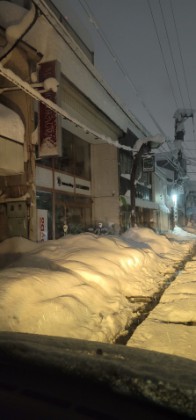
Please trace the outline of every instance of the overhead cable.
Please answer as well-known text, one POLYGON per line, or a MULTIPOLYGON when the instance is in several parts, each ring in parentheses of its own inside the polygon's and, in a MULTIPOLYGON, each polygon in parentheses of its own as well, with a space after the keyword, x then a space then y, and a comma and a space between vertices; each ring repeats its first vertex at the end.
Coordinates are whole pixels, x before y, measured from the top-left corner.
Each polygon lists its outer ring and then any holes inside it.
MULTIPOLYGON (((18 26, 21 24, 22 21, 23 25, 21 25, 22 29, 24 25, 24 27, 24 29, 20 34, 20 31, 19 30, 20 35, 15 39, 14 39, 12 43, 9 44, 9 41, 7 44, 2 50, 0 54, 0 61, 3 61, 12 51, 24 37, 29 31, 32 28, 36 21, 38 16, 37 9, 33 3, 32 2, 31 8, 27 13, 22 19, 18 26), (25 26, 24 23, 25 22, 26 25, 25 26), (32 17, 32 21, 31 19, 32 17)), ((15 26, 13 26, 13 29, 16 30, 15 26)))
MULTIPOLYGON (((182 65, 183 72, 185 84, 187 92, 188 99, 189 101, 189 105, 192 110, 192 104, 191 102, 189 90, 187 78, 185 68, 184 62, 182 54, 182 52, 179 35, 176 22, 172 0, 170 0, 170 6, 172 14, 174 24, 175 32, 176 30, 177 41, 180 57, 182 65)), ((194 117, 192 118, 193 128, 193 134, 195 140, 195 132, 194 121, 194 117)))
POLYGON ((147 2, 150 12, 154 26, 157 38, 161 53, 164 65, 166 71, 170 86, 173 97, 175 104, 176 108, 178 108, 178 104, 175 95, 171 80, 167 66, 163 50, 161 42, 159 37, 158 30, 153 13, 152 8, 150 4, 150 0, 147 0, 147 2))
POLYGON ((161 0, 159 0, 159 4, 163 21, 166 34, 169 47, 169 49, 173 65, 176 77, 176 79, 180 95, 182 103, 183 108, 185 108, 185 104, 183 99, 182 92, 180 85, 180 81, 179 80, 177 71, 174 59, 173 53, 169 36, 165 19, 162 6, 161 4, 161 0))
POLYGON ((166 137, 166 135, 163 130, 158 123, 139 93, 132 79, 129 74, 129 72, 126 67, 122 63, 117 54, 114 50, 110 42, 107 38, 106 35, 100 25, 95 18, 91 9, 86 0, 80 1, 82 0, 78 0, 81 6, 87 15, 89 20, 94 26, 99 35, 106 47, 110 53, 114 61, 122 73, 134 92, 136 96, 151 119, 161 134, 165 137, 166 137))
MULTIPOLYGON (((78 1, 88 17, 89 21, 93 24, 100 37, 110 53, 114 61, 117 65, 131 86, 131 87, 143 106, 159 131, 165 138, 167 143, 171 150, 171 145, 169 140, 166 139, 166 136, 164 132, 158 123, 141 97, 136 87, 128 73, 127 69, 125 67, 122 63, 105 34, 97 20, 96 20, 92 11, 86 0, 81 1, 81 0, 78 1), (84 1, 85 5, 83 3, 84 1)), ((167 160, 171 165, 174 169, 178 169, 178 166, 173 162, 171 158, 167 157, 167 160)), ((160 148, 164 147, 165 146, 161 145, 160 148)), ((166 152, 170 153, 169 152, 168 149, 166 152)))

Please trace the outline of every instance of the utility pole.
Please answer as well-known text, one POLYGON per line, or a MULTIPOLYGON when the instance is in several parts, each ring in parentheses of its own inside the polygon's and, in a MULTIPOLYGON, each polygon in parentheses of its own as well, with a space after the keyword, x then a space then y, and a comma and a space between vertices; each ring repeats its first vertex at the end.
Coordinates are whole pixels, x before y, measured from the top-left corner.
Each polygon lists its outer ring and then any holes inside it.
POLYGON ((177 109, 174 115, 175 121, 175 141, 184 141, 184 136, 185 132, 184 123, 188 118, 193 118, 194 112, 194 110, 192 109, 177 109))
MULTIPOLYGON (((189 118, 193 119, 195 110, 191 109, 177 109, 174 115, 175 121, 175 137, 174 142, 176 154, 176 158, 179 168, 179 172, 175 171, 175 185, 174 192, 176 188, 176 192, 175 194, 177 198, 177 193, 183 194, 183 186, 182 188, 183 181, 182 181, 186 174, 186 162, 183 156, 183 145, 185 133, 184 122, 189 118), (180 171, 180 176, 178 175, 180 171)), ((180 223, 178 214, 179 210, 179 202, 178 200, 174 207, 176 214, 174 214, 174 219, 179 221, 180 223)), ((181 208, 184 208, 184 215, 184 219, 183 223, 185 223, 185 201, 183 197, 181 197, 180 202, 181 208)))
POLYGON ((193 118, 194 114, 194 110, 192 109, 177 109, 174 115, 175 121, 175 141, 174 139, 176 150, 178 150, 178 156, 177 158, 179 162, 180 164, 182 160, 182 143, 184 140, 185 130, 184 126, 184 122, 189 118, 193 118))
POLYGON ((193 118, 195 110, 191 109, 177 109, 174 115, 175 121, 175 140, 174 138, 175 149, 177 153, 176 157, 181 169, 185 172, 186 172, 186 168, 183 164, 183 154, 182 145, 184 141, 185 130, 184 126, 184 122, 189 118, 193 118))

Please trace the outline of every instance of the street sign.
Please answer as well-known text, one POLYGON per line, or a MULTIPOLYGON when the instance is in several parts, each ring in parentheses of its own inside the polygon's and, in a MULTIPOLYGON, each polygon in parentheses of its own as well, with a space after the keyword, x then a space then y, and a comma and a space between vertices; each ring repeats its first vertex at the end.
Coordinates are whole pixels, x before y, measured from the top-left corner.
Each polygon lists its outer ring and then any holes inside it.
POLYGON ((150 156, 148 157, 144 157, 143 160, 143 172, 154 172, 155 168, 155 160, 154 156, 150 156))

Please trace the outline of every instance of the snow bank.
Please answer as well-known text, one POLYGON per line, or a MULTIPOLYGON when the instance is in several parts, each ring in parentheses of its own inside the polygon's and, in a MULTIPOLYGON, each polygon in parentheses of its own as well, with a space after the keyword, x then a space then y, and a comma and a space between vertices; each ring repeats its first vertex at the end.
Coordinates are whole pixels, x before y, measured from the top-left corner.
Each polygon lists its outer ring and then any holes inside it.
POLYGON ((7 239, 0 243, 0 255, 3 254, 23 253, 25 253, 33 250, 39 248, 39 244, 36 243, 21 237, 12 237, 14 238, 7 239))
POLYGON ((137 307, 131 306, 128 298, 151 296, 158 291, 165 278, 172 272, 172 265, 166 255, 173 253, 172 257, 174 262, 179 261, 191 246, 172 243, 148 229, 132 229, 124 237, 112 236, 99 236, 89 233, 77 235, 68 235, 58 240, 39 243, 34 243, 22 238, 14 238, 4 241, 0 246, 0 257, 7 261, 6 267, 1 271, 0 284, 0 331, 15 331, 85 339, 106 342, 114 342, 118 336, 137 315, 137 307), (157 250, 164 252, 165 258, 158 254, 157 250))
MULTIPOLYGON (((145 243, 157 254, 167 254, 168 257, 174 259, 181 259, 182 251, 182 247, 186 251, 189 247, 189 243, 180 244, 168 241, 169 239, 162 235, 157 235, 152 229, 146 228, 140 228, 136 227, 128 230, 122 235, 123 238, 129 240, 129 239, 139 243, 145 243)), ((190 235, 185 232, 181 229, 176 227, 173 233, 167 236, 173 239, 180 240, 187 238, 196 240, 196 235, 190 235)))

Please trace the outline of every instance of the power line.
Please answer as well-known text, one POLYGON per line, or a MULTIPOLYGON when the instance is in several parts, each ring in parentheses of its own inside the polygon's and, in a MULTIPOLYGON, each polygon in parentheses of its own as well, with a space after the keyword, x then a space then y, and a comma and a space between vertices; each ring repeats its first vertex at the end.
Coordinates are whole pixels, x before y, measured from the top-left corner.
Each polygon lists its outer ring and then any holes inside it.
POLYGON ((180 84, 176 67, 174 60, 174 58, 173 53, 169 36, 168 32, 164 15, 162 6, 161 5, 161 0, 159 0, 159 4, 163 21, 166 34, 169 47, 171 57, 175 73, 176 77, 176 79, 180 95, 183 107, 184 109, 185 107, 185 106, 183 98, 181 89, 180 84))
MULTIPOLYGON (((171 90, 176 107, 177 109, 178 107, 178 106, 174 91, 173 87, 169 73, 166 62, 162 46, 158 32, 158 28, 157 27, 152 9, 150 2, 150 0, 147 1, 151 16, 154 26, 157 38, 161 52, 164 65, 168 78, 171 90)), ((168 161, 176 170, 176 164, 174 167, 173 161, 168 157, 168 161)), ((170 143, 168 140, 168 147, 169 147, 171 152, 172 152, 170 143)))
MULTIPOLYGON (((170 6, 172 13, 173 20, 176 33, 177 39, 177 41, 179 52, 182 65, 183 72, 185 84, 187 92, 188 99, 189 101, 189 105, 192 110, 192 104, 191 102, 189 90, 187 78, 185 68, 184 61, 183 59, 181 45, 179 36, 176 21, 173 7, 172 0, 170 0, 170 6)), ((194 117, 192 118, 193 128, 193 135, 195 139, 195 132, 194 121, 194 117)))
POLYGON ((89 60, 88 60, 78 44, 74 39, 73 36, 67 36, 67 31, 68 30, 64 31, 65 27, 57 15, 53 14, 52 19, 49 11, 51 10, 50 7, 53 3, 48 0, 46 2, 42 0, 32 0, 38 8, 41 13, 45 18, 66 44, 70 47, 72 51, 81 62, 82 64, 87 70, 98 82, 114 101, 119 108, 123 111, 131 121, 135 128, 145 135, 148 135, 147 129, 135 118, 133 114, 131 116, 126 110, 123 106, 121 102, 116 98, 115 98, 114 94, 105 83, 103 79, 98 75, 96 70, 93 65, 89 66, 89 60))
POLYGON ((163 136, 166 137, 165 133, 164 132, 158 123, 139 93, 126 67, 122 63, 117 54, 113 48, 110 42, 107 38, 106 35, 100 25, 95 18, 93 13, 89 5, 88 5, 86 0, 81 1, 81 0, 78 1, 88 17, 89 21, 93 24, 95 28, 103 42, 110 53, 114 61, 124 76, 127 81, 130 85, 135 94, 155 125, 163 136))
MULTIPOLYGON (((152 120, 160 132, 164 135, 165 139, 167 138, 165 134, 157 122, 147 106, 141 97, 133 81, 130 76, 126 67, 122 63, 112 46, 110 42, 107 38, 105 33, 96 19, 91 9, 86 0, 79 0, 80 5, 85 12, 89 20, 94 26, 100 37, 108 50, 114 61, 130 85, 136 95, 152 120)), ((162 53, 165 66, 173 95, 175 104, 177 109, 178 107, 170 77, 165 60, 157 29, 156 25, 150 4, 148 2, 157 35, 157 36, 162 53)), ((176 169, 180 170, 180 168, 170 159, 172 158, 167 157, 167 161, 176 169)), ((171 152, 171 144, 169 140, 166 140, 168 145, 171 152)), ((164 146, 161 146, 165 151, 164 146)), ((168 149, 166 152, 169 153, 168 149)))
POLYGON ((170 0, 170 5, 172 13, 173 20, 176 33, 177 38, 177 42, 180 55, 182 66, 183 72, 185 83, 186 88, 189 102, 190 107, 192 110, 192 106, 189 91, 187 79, 185 69, 184 62, 183 58, 182 53, 180 42, 177 26, 175 17, 174 12, 172 1, 173 0, 170 0))
POLYGON ((171 80, 167 66, 163 50, 161 42, 159 36, 157 27, 153 13, 152 8, 150 4, 150 0, 147 0, 147 2, 150 12, 154 26, 157 38, 161 53, 164 65, 166 71, 170 86, 173 97, 176 107, 177 109, 178 107, 177 101, 175 96, 174 91, 171 80))

